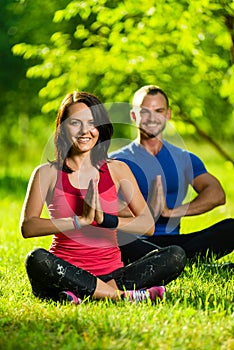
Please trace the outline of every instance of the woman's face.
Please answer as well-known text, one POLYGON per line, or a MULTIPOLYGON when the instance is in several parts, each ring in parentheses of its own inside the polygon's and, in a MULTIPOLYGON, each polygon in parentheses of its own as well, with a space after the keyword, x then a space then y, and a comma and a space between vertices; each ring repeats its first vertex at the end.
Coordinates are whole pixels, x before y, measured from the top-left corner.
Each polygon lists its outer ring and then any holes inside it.
POLYGON ((83 103, 76 103, 68 107, 68 116, 64 123, 66 135, 68 140, 71 144, 73 149, 82 153, 87 152, 94 148, 98 140, 99 134, 98 130, 95 126, 94 120, 90 108, 83 103))

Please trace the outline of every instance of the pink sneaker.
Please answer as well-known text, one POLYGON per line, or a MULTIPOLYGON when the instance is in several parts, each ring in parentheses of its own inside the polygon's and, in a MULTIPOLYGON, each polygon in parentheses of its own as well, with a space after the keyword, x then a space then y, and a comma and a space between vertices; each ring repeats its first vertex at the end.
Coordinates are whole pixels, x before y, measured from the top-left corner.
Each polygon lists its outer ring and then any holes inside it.
POLYGON ((59 293, 59 298, 61 302, 63 301, 67 301, 71 303, 72 304, 78 305, 82 303, 82 299, 78 298, 75 294, 69 291, 63 291, 59 293))
POLYGON ((140 302, 144 302, 148 300, 151 300, 153 303, 158 297, 161 301, 163 299, 165 291, 165 287, 163 286, 155 286, 148 289, 138 290, 130 290, 126 291, 123 295, 123 299, 138 303, 140 302))
POLYGON ((166 290, 164 286, 155 286, 150 288, 149 287, 148 292, 149 292, 151 301, 154 301, 158 298, 156 297, 160 298, 161 301, 164 297, 166 290))

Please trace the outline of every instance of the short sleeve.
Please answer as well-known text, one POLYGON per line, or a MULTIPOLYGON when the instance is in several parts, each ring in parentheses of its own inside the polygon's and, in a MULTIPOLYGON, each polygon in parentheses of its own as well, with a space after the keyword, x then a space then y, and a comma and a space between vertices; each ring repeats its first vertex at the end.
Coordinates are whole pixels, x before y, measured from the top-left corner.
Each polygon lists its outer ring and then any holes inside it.
POLYGON ((190 184, 196 177, 202 174, 207 173, 207 170, 204 164, 200 158, 194 154, 193 153, 189 153, 190 156, 191 166, 189 167, 187 168, 187 176, 189 179, 190 184), (191 170, 189 172, 188 169, 188 168, 191 170), (191 167, 192 168, 192 172, 191 169, 191 167))

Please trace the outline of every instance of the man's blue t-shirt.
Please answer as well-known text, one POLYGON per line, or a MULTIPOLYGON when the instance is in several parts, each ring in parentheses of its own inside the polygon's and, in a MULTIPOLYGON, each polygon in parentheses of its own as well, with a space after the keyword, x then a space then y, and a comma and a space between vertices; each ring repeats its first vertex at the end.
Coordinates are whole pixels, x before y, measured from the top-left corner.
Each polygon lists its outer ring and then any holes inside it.
MULTIPOLYGON (((193 179, 207 171, 202 161, 192 153, 175 146, 164 140, 162 148, 156 156, 154 156, 145 150, 145 148, 135 141, 117 151, 112 152, 109 156, 125 162, 129 166, 137 180, 140 189, 146 201, 148 200, 152 184, 155 180, 157 175, 161 175, 165 195, 168 208, 173 208, 181 205, 187 193, 189 185, 192 183, 193 179)), ((157 221, 155 227, 155 235, 174 234, 179 234, 180 226, 180 218, 166 218, 160 217, 157 221)))

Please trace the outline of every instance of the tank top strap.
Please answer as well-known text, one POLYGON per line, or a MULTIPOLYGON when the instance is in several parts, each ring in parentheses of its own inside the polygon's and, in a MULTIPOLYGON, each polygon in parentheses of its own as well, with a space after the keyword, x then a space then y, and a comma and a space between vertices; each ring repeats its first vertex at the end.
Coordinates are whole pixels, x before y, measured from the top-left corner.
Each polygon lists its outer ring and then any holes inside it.
POLYGON ((99 187, 98 185, 99 189, 100 192, 104 192, 108 190, 114 186, 115 188, 115 185, 112 179, 107 162, 105 162, 100 168, 100 174, 99 187))

